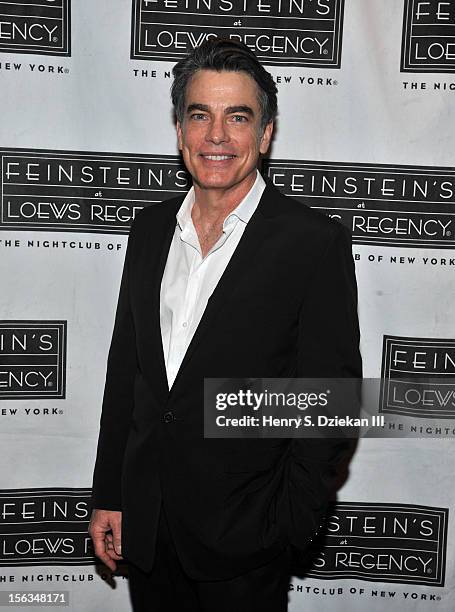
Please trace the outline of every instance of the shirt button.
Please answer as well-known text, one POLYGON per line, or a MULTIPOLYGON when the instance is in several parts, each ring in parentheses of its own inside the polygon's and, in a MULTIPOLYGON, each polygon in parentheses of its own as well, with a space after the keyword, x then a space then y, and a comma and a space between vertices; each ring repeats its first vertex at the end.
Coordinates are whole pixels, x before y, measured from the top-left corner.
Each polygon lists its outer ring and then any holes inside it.
POLYGON ((187 322, 183 322, 182 326, 185 328, 187 327, 187 322))
POLYGON ((164 412, 163 419, 165 423, 169 423, 176 419, 174 417, 172 411, 170 411, 165 413, 164 412))

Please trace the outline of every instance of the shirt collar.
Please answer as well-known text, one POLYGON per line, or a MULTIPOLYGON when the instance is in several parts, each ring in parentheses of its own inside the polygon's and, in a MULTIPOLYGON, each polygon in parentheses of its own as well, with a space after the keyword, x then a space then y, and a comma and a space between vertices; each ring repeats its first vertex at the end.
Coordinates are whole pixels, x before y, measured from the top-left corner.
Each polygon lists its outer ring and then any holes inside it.
MULTIPOLYGON (((234 220, 235 216, 246 224, 250 219, 256 209, 266 185, 264 180, 258 170, 256 170, 256 179, 250 190, 238 205, 225 219, 223 224, 223 228, 234 220)), ((194 191, 194 187, 191 187, 184 199, 176 215, 177 222, 181 230, 188 226, 190 221, 192 224, 191 213, 195 200, 194 191)))

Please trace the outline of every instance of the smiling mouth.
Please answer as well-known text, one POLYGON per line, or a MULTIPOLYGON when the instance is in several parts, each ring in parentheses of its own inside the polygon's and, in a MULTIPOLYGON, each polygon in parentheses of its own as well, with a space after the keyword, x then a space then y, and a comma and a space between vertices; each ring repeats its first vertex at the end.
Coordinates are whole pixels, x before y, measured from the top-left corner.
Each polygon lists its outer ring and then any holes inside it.
POLYGON ((213 155, 201 154, 202 157, 211 161, 222 161, 232 159, 236 157, 235 155, 213 155))

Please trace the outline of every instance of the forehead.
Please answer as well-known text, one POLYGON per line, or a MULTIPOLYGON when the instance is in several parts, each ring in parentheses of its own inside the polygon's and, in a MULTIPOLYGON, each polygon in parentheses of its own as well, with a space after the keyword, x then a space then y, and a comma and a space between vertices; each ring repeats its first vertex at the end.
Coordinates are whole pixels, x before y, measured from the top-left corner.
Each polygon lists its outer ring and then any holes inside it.
POLYGON ((227 107, 236 104, 247 104, 258 109, 258 87, 254 79, 245 72, 223 71, 208 70, 204 69, 196 72, 191 78, 187 86, 185 98, 186 105, 194 103, 215 104, 224 103, 227 107))

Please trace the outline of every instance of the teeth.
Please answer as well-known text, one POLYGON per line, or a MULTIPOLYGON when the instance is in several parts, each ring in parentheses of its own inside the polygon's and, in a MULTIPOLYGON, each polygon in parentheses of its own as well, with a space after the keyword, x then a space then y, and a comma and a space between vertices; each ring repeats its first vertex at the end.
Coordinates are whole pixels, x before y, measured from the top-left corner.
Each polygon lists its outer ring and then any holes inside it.
POLYGON ((215 161, 219 161, 233 158, 235 156, 219 155, 205 155, 204 157, 207 159, 215 161))

